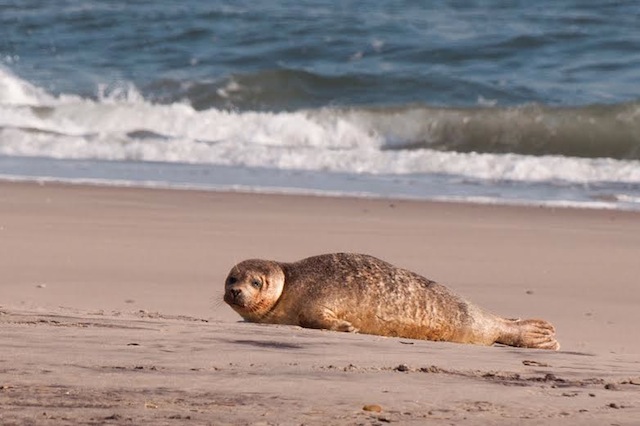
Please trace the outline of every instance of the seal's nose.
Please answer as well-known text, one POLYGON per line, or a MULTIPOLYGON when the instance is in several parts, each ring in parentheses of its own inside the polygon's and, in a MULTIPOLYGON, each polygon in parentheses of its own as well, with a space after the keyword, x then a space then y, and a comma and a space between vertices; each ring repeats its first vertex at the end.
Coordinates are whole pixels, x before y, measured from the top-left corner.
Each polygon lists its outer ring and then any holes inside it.
POLYGON ((239 289, 230 289, 229 291, 231 294, 234 300, 236 300, 241 293, 243 291, 239 289))

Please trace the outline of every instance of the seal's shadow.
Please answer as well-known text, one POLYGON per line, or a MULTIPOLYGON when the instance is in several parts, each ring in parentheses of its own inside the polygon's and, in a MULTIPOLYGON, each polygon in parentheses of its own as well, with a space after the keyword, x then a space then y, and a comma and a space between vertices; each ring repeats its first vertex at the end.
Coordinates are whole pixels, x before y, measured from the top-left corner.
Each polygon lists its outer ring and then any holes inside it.
POLYGON ((273 341, 265 341, 242 339, 227 339, 226 341, 230 343, 238 344, 247 345, 264 348, 287 349, 302 349, 303 346, 295 344, 273 341))

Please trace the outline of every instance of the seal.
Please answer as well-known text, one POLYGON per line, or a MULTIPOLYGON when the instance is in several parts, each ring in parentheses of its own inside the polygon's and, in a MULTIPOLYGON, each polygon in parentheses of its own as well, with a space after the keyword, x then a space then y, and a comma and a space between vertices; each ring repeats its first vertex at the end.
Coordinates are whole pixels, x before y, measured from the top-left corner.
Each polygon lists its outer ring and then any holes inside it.
POLYGON ((555 329, 549 322, 538 319, 508 319, 490 313, 456 295, 444 286, 413 272, 398 267, 369 255, 349 253, 335 253, 311 257, 292 263, 255 259, 245 260, 233 267, 226 278, 224 300, 248 322, 296 325, 301 327, 418 339, 487 345, 497 343, 519 347, 558 350, 559 344, 555 338, 555 329))

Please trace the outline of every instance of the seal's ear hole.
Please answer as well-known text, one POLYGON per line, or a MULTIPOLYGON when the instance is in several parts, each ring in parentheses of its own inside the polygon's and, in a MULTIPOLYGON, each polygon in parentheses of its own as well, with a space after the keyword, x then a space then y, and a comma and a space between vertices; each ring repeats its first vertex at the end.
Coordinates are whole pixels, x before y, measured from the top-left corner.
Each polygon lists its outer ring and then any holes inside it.
POLYGON ((237 278, 235 277, 228 277, 227 280, 227 285, 232 285, 236 283, 237 282, 237 278))
POLYGON ((261 288, 263 284, 261 280, 258 278, 254 278, 251 282, 252 286, 258 289, 260 289, 261 288))

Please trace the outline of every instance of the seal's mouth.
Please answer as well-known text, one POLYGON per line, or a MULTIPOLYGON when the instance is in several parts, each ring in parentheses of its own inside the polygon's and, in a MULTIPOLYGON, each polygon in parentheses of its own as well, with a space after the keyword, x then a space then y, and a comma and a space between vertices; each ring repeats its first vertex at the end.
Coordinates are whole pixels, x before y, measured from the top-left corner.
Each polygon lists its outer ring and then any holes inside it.
POLYGON ((245 301, 241 291, 239 290, 229 290, 225 292, 223 300, 232 307, 245 308, 246 306, 245 301))

